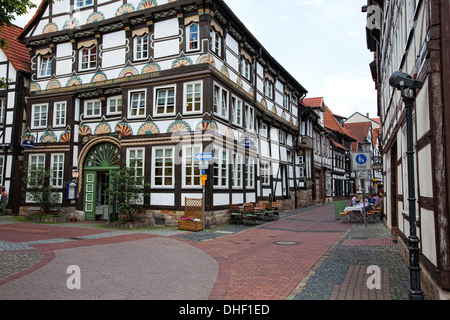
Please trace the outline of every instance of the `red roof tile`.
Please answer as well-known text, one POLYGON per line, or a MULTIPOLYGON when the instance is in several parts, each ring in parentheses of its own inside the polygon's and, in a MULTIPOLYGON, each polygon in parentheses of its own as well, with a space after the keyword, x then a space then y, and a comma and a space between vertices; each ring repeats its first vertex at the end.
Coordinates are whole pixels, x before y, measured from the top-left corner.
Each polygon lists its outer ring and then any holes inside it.
POLYGON ((314 98, 307 98, 303 99, 303 102, 306 106, 314 108, 314 107, 318 107, 322 108, 324 104, 324 98, 322 97, 318 97, 314 98))
POLYGON ((344 127, 340 124, 334 116, 332 112, 325 103, 324 120, 324 126, 329 129, 340 133, 350 138, 350 139, 357 140, 355 136, 344 127))
POLYGON ((21 28, 13 25, 11 26, 4 25, 4 26, 0 28, 0 37, 7 40, 7 44, 5 48, 1 49, 4 52, 8 59, 16 70, 23 70, 29 72, 31 71, 31 61, 29 53, 27 49, 24 44, 20 43, 16 38, 21 34, 22 30, 21 28))
POLYGON ((345 123, 344 126, 347 129, 352 132, 359 142, 361 143, 367 138, 369 130, 371 130, 371 123, 369 122, 361 122, 357 123, 345 123))

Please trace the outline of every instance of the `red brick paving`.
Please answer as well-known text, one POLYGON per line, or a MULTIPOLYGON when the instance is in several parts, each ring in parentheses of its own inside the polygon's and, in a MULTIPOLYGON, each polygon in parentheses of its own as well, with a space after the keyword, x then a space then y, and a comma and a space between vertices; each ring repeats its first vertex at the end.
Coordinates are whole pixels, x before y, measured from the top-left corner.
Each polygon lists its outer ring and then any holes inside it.
POLYGON ((200 243, 197 247, 214 257, 219 264, 219 276, 209 299, 224 300, 231 300, 235 299, 246 300, 283 300, 287 298, 315 264, 327 251, 351 226, 331 221, 333 206, 328 206, 323 208, 282 220, 243 232, 200 243), (294 241, 300 244, 283 246, 273 243, 277 241, 294 241))
POLYGON ((64 238, 73 238, 77 237, 110 232, 96 229, 64 227, 51 225, 24 223, 16 223, 12 224, 0 225, 0 240, 12 242, 23 242, 44 240, 64 238))

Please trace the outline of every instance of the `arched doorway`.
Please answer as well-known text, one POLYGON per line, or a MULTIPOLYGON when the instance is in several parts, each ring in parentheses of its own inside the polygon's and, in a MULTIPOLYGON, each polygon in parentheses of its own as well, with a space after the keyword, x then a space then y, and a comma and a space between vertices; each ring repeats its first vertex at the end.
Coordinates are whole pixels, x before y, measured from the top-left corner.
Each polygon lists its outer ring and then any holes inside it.
POLYGON ((116 212, 115 208, 110 202, 109 189, 110 191, 110 183, 109 179, 112 171, 120 169, 120 150, 117 145, 110 143, 101 143, 94 146, 89 152, 84 163, 84 206, 85 217, 87 221, 105 220, 109 221, 111 216, 116 212))

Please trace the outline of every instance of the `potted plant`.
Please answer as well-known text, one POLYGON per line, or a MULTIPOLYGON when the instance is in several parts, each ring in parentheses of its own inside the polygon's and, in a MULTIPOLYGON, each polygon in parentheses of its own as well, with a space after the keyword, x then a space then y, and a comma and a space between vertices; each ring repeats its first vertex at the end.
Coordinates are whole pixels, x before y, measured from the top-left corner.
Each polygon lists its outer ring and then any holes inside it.
POLYGON ((178 222, 179 228, 181 230, 198 232, 203 230, 203 224, 201 220, 199 219, 195 219, 191 217, 185 217, 178 222))

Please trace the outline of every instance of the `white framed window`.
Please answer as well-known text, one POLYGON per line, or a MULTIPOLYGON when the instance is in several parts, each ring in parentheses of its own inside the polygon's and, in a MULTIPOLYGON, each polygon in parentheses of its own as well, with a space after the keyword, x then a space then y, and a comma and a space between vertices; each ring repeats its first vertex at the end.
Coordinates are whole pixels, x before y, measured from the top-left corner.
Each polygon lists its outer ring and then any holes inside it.
POLYGON ((149 55, 149 38, 148 34, 146 34, 142 36, 136 36, 133 41, 134 41, 134 60, 144 60, 148 59, 149 55))
POLYGON ((254 189, 255 185, 255 159, 253 158, 247 158, 246 161, 246 188, 249 189, 254 189))
POLYGON ((195 82, 193 83, 188 83, 184 84, 184 113, 202 113, 202 97, 203 93, 202 86, 203 88, 202 82, 195 82))
POLYGON ((64 163, 64 154, 51 154, 51 176, 50 185, 55 188, 63 188, 64 163))
POLYGON ((280 129, 279 132, 279 143, 282 144, 286 144, 286 132, 285 132, 280 129))
POLYGON ((255 124, 255 119, 254 108, 248 105, 246 105, 245 112, 245 130, 253 132, 255 128, 254 122, 255 124))
POLYGON ((241 75, 246 79, 250 81, 251 79, 251 63, 246 58, 242 58, 241 61, 241 75))
POLYGON ((219 116, 223 118, 228 119, 228 91, 225 90, 221 87, 215 84, 214 87, 214 113, 219 116))
POLYGON ((213 52, 220 57, 222 54, 222 37, 220 33, 212 28, 211 28, 210 32, 210 36, 211 40, 210 47, 211 51, 213 52))
POLYGON ((159 147, 157 148, 153 148, 153 154, 152 159, 153 163, 152 186, 160 188, 174 188, 174 147, 159 147))
POLYGON ((84 103, 84 116, 87 118, 93 118, 100 117, 101 115, 101 101, 97 99, 95 100, 86 100, 84 103))
MULTIPOLYGON (((145 152, 144 148, 131 148, 127 150, 127 168, 134 168, 134 177, 136 180, 137 186, 143 187, 144 179, 144 166, 145 152)), ((144 193, 140 193, 137 199, 132 199, 133 204, 144 205, 144 193)))
POLYGON ((47 121, 48 115, 47 117, 48 109, 48 104, 40 104, 38 105, 33 105, 32 108, 32 120, 31 128, 34 129, 42 129, 47 127, 47 121))
POLYGON ((290 95, 286 93, 284 95, 283 101, 283 105, 284 109, 290 111, 290 95))
POLYGON ((173 115, 175 114, 176 94, 176 86, 171 86, 169 87, 155 88, 155 95, 154 93, 155 100, 154 107, 155 105, 154 116, 162 116, 173 115))
POLYGON ((274 83, 267 79, 265 81, 264 88, 264 92, 265 96, 269 98, 271 100, 273 100, 274 96, 274 83))
POLYGON ((259 133, 260 137, 264 137, 267 138, 268 136, 268 127, 266 123, 262 122, 261 121, 259 128, 259 133))
POLYGON ((38 77, 47 77, 51 76, 52 72, 52 55, 43 55, 45 56, 40 55, 38 59, 39 60, 38 65, 38 77))
POLYGON ((76 0, 76 7, 79 8, 92 6, 94 4, 94 0, 76 0))
POLYGON ((200 49, 199 30, 199 25, 197 24, 194 24, 187 26, 186 30, 187 38, 187 51, 196 51, 200 49))
POLYGON ((195 155, 202 152, 202 146, 183 146, 183 156, 184 160, 183 167, 183 187, 201 187, 200 173, 201 174, 199 166, 199 161, 195 161, 195 155))
POLYGON ((129 91, 129 95, 128 99, 129 103, 128 108, 128 117, 131 118, 140 118, 145 117, 146 111, 146 90, 141 90, 137 91, 129 91))
POLYGON ((127 149, 127 167, 132 168, 135 170, 135 177, 144 177, 144 164, 145 152, 144 148, 131 148, 127 149))
POLYGON ((36 178, 36 172, 40 169, 44 169, 45 167, 45 154, 37 154, 33 155, 29 156, 28 172, 29 184, 28 186, 34 185, 37 183, 36 178))
POLYGON ((6 99, 4 98, 0 98, 0 126, 4 125, 5 124, 6 106, 6 99))
POLYGON ((122 114, 122 96, 116 96, 112 97, 109 97, 107 100, 107 114, 109 115, 113 115, 122 114))
POLYGON ((243 176, 243 155, 241 154, 237 154, 233 156, 232 170, 232 187, 235 188, 242 188, 243 176))
POLYGON ((214 152, 214 168, 213 172, 214 180, 214 187, 217 188, 228 188, 228 152, 227 150, 219 149, 215 149, 214 152))
POLYGON ((57 102, 54 104, 53 117, 53 126, 56 127, 62 127, 66 126, 66 116, 67 104, 64 100, 63 102, 57 102))
POLYGON ((234 96, 232 96, 231 101, 231 111, 232 123, 237 126, 242 127, 243 109, 243 104, 242 100, 239 99, 234 96))
POLYGON ((79 65, 80 71, 91 70, 95 69, 97 66, 97 47, 95 46, 91 48, 84 48, 80 49, 79 54, 79 65))
POLYGON ((268 185, 270 184, 271 168, 270 162, 262 162, 261 165, 261 180, 263 185, 268 185))

